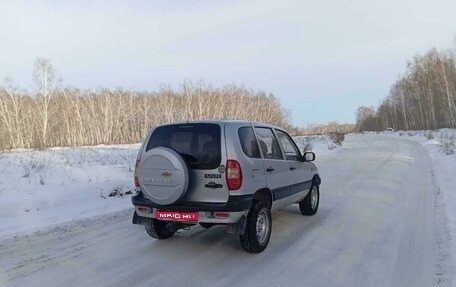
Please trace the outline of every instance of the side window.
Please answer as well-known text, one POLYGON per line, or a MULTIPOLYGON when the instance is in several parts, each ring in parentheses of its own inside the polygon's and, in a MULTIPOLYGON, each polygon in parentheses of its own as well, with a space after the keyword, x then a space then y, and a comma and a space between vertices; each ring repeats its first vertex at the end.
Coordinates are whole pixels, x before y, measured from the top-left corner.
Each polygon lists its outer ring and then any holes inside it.
POLYGON ((270 128, 264 128, 256 127, 255 130, 258 138, 260 149, 264 158, 267 159, 283 159, 283 158, 279 145, 275 136, 270 128))
POLYGON ((261 156, 257 141, 254 133, 252 127, 243 127, 238 130, 238 133, 242 148, 243 152, 249 157, 254 158, 261 158, 261 156))
POLYGON ((292 160, 299 161, 300 159, 300 154, 299 150, 288 134, 287 135, 284 131, 276 130, 277 135, 282 146, 285 152, 285 153, 287 160, 292 160))

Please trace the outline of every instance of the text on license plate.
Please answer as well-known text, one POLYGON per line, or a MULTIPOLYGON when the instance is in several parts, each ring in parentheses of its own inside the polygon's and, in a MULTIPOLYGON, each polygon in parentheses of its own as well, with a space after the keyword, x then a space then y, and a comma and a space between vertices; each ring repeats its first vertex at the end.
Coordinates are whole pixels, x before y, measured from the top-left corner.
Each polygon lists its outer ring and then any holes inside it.
POLYGON ((163 211, 157 210, 155 214, 156 218, 158 219, 172 221, 184 221, 188 222, 189 221, 194 222, 192 221, 197 222, 199 217, 199 216, 198 212, 181 212, 163 211))

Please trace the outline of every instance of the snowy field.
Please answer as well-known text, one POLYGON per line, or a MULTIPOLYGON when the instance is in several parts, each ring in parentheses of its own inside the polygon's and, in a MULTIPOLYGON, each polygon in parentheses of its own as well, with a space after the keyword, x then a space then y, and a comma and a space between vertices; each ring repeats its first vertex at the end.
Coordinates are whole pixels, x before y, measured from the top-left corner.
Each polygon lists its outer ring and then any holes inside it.
POLYGON ((455 129, 431 132, 406 132, 350 134, 339 147, 326 136, 294 138, 300 147, 317 153, 316 162, 323 180, 321 191, 322 200, 317 216, 303 218, 295 205, 273 213, 273 230, 270 244, 263 254, 251 255, 241 250, 235 237, 225 234, 223 227, 216 227, 206 230, 196 227, 189 231, 182 231, 168 241, 154 241, 147 236, 141 226, 131 225, 131 202, 128 194, 132 189, 132 176, 138 145, 89 147, 35 151, 20 150, 0 154, 0 243, 0 286, 229 286, 281 286, 285 284, 299 286, 373 286, 453 286, 456 230, 456 155, 451 153, 451 137, 456 134, 455 129))
POLYGON ((0 153, 0 237, 41 228, 60 223, 124 209, 131 206, 128 193, 132 192, 132 182, 134 165, 139 145, 124 145, 120 146, 102 146, 78 148, 55 148, 42 151, 28 150, 22 150, 0 153))

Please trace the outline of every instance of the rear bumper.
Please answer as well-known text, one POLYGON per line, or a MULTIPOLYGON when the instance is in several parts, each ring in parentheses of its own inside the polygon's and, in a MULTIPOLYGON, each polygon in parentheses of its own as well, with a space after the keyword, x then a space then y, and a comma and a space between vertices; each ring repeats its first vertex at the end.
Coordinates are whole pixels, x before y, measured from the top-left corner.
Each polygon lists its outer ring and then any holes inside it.
MULTIPOLYGON (((222 224, 226 225, 227 224, 234 224, 240 222, 241 218, 247 216, 248 211, 231 212, 225 213, 227 217, 221 218, 216 217, 214 212, 203 211, 205 212, 198 212, 198 221, 187 222, 183 221, 174 221, 179 223, 192 225, 193 224, 203 223, 222 224)), ((155 212, 157 209, 152 208, 150 212, 142 212, 136 208, 134 214, 132 222, 134 224, 140 224, 138 225, 146 224, 148 220, 152 219, 156 219, 155 212)), ((173 222, 171 219, 170 222, 173 222)))
POLYGON ((246 216, 251 205, 253 197, 252 195, 240 196, 230 196, 226 203, 187 202, 183 203, 179 203, 172 205, 158 205, 147 199, 140 193, 132 197, 132 202, 135 207, 135 211, 132 222, 135 224, 145 224, 149 218, 156 218, 155 213, 157 210, 168 211, 191 212, 198 212, 198 222, 190 222, 194 223, 232 224, 240 222, 241 219, 246 216), (227 213, 223 218, 217 217, 217 212, 227 213), (140 207, 146 207, 151 210, 144 211, 144 208, 138 208, 140 207))
POLYGON ((252 203, 253 195, 229 196, 228 201, 225 203, 192 202, 179 202, 175 204, 169 205, 160 205, 155 203, 144 197, 142 193, 140 193, 131 197, 133 206, 139 206, 148 207, 160 210, 170 211, 193 212, 237 212, 244 211, 250 209, 252 203))

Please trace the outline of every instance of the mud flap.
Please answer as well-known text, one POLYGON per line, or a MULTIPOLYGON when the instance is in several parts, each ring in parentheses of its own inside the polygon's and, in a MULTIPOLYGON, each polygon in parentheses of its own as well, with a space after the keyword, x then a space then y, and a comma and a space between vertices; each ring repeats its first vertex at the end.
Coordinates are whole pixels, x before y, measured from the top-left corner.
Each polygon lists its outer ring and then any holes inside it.
POLYGON ((313 181, 313 182, 319 185, 321 184, 321 179, 319 175, 317 173, 315 176, 314 174, 313 181))
POLYGON ((135 210, 132 221, 133 224, 143 225, 147 223, 149 220, 150 222, 150 218, 147 218, 139 216, 136 212, 135 210))
POLYGON ((226 229, 227 233, 231 234, 235 234, 237 235, 242 234, 240 235, 244 234, 246 225, 246 217, 247 216, 243 215, 240 220, 236 223, 232 224, 228 224, 226 229))

